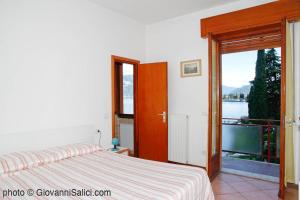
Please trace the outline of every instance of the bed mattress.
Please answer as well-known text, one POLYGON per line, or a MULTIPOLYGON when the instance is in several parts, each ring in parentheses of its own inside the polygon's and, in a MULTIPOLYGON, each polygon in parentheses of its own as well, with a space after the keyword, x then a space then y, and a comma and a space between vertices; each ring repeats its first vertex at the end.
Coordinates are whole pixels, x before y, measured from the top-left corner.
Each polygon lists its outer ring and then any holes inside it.
POLYGON ((213 200, 214 198, 209 179, 205 170, 199 168, 160 162, 150 161, 118 154, 104 150, 94 145, 75 144, 62 147, 49 149, 44 151, 30 152, 19 152, 4 156, 0 156, 0 198, 5 199, 114 199, 123 200, 145 199, 152 200, 156 199, 167 200, 213 200))

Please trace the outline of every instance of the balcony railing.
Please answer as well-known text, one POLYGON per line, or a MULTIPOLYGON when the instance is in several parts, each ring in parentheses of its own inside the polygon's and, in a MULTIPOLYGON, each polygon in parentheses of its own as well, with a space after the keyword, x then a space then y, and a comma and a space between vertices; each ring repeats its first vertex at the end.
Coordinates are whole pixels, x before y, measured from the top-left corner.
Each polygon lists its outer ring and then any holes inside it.
POLYGON ((222 151, 225 152, 237 153, 249 155, 253 156, 257 160, 270 162, 275 163, 279 163, 280 139, 279 135, 280 127, 280 120, 260 119, 250 119, 226 118, 222 118, 222 151))

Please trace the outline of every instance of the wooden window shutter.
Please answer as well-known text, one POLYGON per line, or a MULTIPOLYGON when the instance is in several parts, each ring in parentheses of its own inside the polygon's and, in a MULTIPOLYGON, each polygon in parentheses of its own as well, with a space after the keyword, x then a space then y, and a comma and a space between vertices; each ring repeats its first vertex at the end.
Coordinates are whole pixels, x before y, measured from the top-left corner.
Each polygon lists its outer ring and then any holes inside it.
POLYGON ((218 39, 221 43, 221 51, 223 54, 237 52, 254 50, 261 49, 280 47, 281 43, 281 35, 280 24, 276 24, 272 25, 269 25, 264 27, 260 27, 252 29, 247 29, 242 31, 238 31, 217 36, 218 39))

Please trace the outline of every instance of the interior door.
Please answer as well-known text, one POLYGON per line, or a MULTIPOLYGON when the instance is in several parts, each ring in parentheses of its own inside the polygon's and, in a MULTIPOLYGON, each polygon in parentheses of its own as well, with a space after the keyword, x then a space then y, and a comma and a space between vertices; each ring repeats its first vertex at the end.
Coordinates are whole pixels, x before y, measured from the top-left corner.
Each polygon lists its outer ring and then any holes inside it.
POLYGON ((222 103, 221 98, 221 81, 220 52, 220 45, 218 41, 214 39, 212 35, 209 35, 209 102, 208 131, 208 166, 207 164, 209 178, 213 179, 219 172, 221 167, 221 130, 222 122, 221 115, 221 107, 222 103))
POLYGON ((160 63, 139 64, 138 69, 137 109, 137 116, 139 144, 139 157, 146 159, 167 162, 168 160, 168 115, 167 78, 167 62, 162 62, 160 63))

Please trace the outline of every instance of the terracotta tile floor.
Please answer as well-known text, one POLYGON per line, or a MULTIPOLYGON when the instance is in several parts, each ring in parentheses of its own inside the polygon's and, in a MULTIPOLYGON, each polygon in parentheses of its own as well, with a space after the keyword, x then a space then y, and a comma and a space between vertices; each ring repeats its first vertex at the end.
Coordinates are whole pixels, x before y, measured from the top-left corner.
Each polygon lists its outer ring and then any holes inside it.
MULTIPOLYGON (((278 199, 277 195, 278 191, 278 184, 276 183, 254 179, 246 177, 235 175, 224 173, 222 173, 213 180, 212 185, 216 200, 276 200, 278 199)), ((285 195, 285 200, 298 200, 298 190, 294 189, 288 188, 285 195)))

